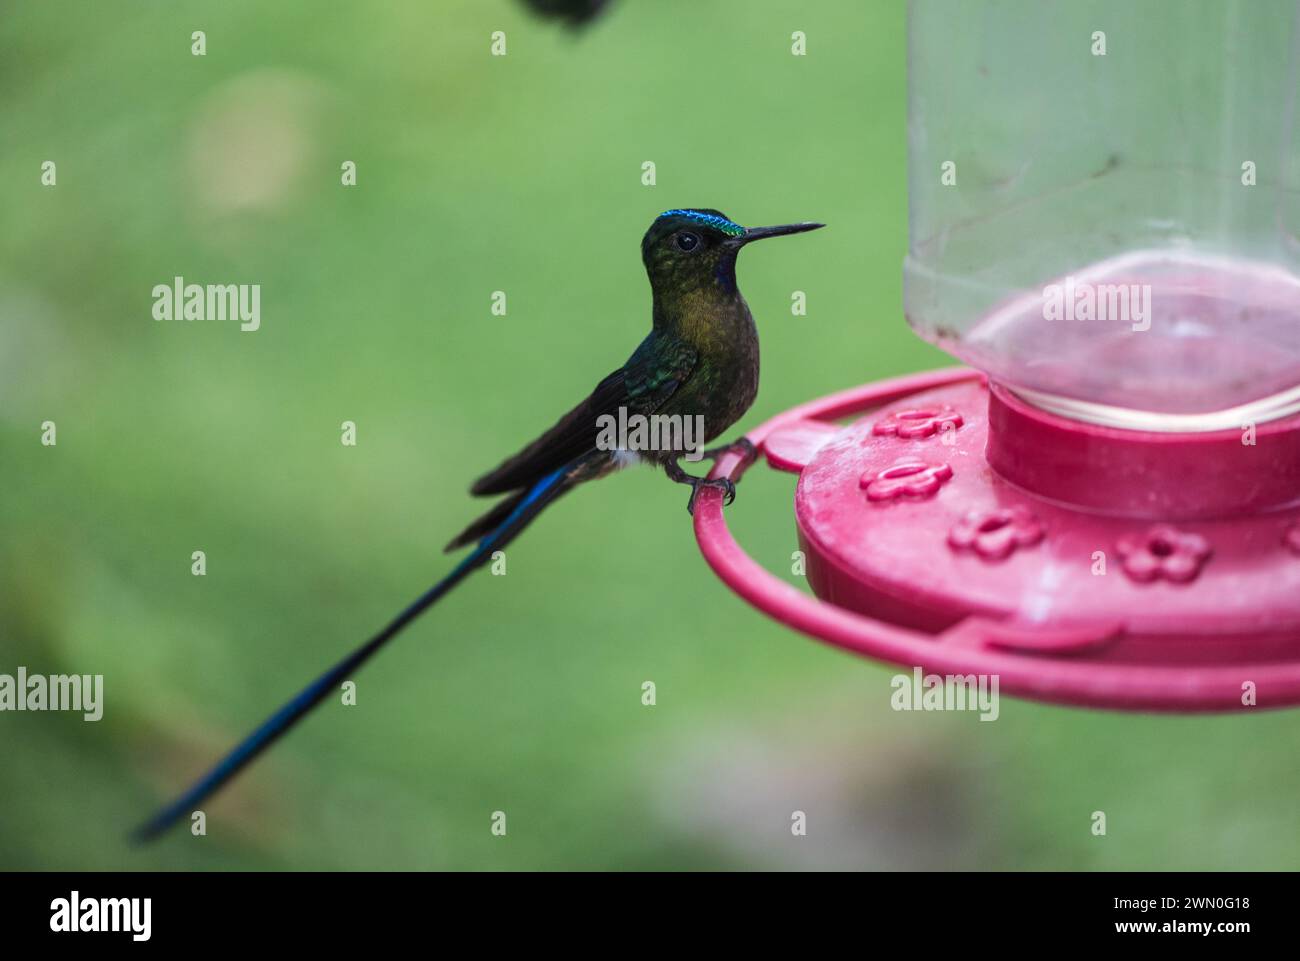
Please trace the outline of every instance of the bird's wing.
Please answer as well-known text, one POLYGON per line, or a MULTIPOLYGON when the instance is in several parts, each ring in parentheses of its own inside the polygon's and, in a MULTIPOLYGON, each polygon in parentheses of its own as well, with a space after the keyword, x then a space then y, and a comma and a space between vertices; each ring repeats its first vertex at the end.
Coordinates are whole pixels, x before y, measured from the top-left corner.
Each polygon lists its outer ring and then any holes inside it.
POLYGON ((620 406, 626 408, 628 413, 648 415, 661 407, 690 375, 698 359, 695 349, 680 339, 652 333, 641 344, 623 367, 603 379, 586 399, 567 414, 539 438, 474 483, 471 492, 476 495, 501 494, 525 487, 594 448, 599 431, 598 420, 603 414, 617 417, 620 406))

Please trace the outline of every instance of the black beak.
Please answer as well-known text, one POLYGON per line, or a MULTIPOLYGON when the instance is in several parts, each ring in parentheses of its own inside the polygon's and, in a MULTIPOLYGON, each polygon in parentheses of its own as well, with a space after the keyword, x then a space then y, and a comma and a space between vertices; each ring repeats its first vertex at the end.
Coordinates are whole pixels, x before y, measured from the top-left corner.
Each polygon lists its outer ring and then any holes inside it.
POLYGON ((738 245, 743 245, 756 240, 799 233, 818 229, 826 225, 810 221, 791 224, 776 226, 748 228, 745 233, 736 239, 738 245))

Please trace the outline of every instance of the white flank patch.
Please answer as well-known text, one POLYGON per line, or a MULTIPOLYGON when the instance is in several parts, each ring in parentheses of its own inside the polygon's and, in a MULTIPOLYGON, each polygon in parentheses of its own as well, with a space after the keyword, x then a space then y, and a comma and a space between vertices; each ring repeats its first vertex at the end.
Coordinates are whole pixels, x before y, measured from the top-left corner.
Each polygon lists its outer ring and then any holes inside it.
POLYGON ((617 469, 622 469, 627 467, 636 465, 642 462, 642 458, 637 452, 628 450, 615 450, 610 452, 612 461, 617 469))

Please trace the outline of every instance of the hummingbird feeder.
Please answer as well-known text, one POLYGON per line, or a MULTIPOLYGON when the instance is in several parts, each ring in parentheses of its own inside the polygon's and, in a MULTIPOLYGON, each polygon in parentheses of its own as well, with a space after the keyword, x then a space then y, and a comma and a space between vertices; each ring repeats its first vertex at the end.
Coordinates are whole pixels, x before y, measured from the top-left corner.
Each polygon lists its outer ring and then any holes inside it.
MULTIPOLYGON (((904 268, 906 319, 915 331, 970 365, 864 385, 789 409, 747 435, 770 467, 796 474, 795 523, 813 597, 776 577, 744 553, 727 528, 719 493, 700 498, 694 532, 709 566, 742 598, 789 627, 866 656, 943 675, 998 674, 1002 692, 1048 701, 1131 710, 1222 711, 1300 703, 1300 46, 1300 4, 1290 0, 1222 4, 1163 0, 1062 5, 1023 0, 912 0, 909 9, 909 249, 904 268)), ((739 451, 719 460, 713 474, 737 480, 750 464, 739 451)))

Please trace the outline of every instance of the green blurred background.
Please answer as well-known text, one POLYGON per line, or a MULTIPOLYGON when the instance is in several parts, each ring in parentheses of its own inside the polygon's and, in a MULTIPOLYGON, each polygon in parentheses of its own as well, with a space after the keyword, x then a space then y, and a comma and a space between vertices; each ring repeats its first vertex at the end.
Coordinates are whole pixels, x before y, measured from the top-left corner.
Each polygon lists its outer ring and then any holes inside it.
MULTIPOLYGON (((1001 718, 890 712, 889 667, 845 656, 773 624, 731 596, 698 557, 680 490, 650 471, 629 471, 560 502, 510 550, 507 577, 475 576, 358 676, 358 706, 329 703, 208 807, 208 837, 178 831, 146 850, 128 848, 122 834, 307 680, 369 634, 448 567, 438 549, 480 507, 464 494, 469 480, 537 433, 624 358, 649 326, 649 298, 637 244, 650 219, 670 206, 716 206, 745 224, 824 219, 829 230, 746 251, 739 276, 764 338, 763 392, 741 429, 827 391, 948 362, 908 332, 901 315, 900 263, 906 246, 904 4, 855 0, 616 0, 608 17, 582 35, 535 20, 508 0, 83 4, 26 0, 0 13, 0 585, 0 671, 103 673, 106 715, 95 725, 70 714, 0 714, 0 866, 7 868, 1284 868, 1297 864, 1298 731, 1291 714, 1159 719, 1003 701, 1001 718), (151 320, 151 288, 179 274, 191 282, 262 284, 262 328, 151 320), (809 836, 791 837, 790 811, 808 812, 809 836), (493 30, 507 32, 508 56, 488 55, 493 30), (42 161, 57 162, 58 187, 40 186, 42 161), (807 291, 808 316, 791 316, 791 291, 807 291), (341 421, 358 423, 358 446, 340 445, 341 421), (42 421, 57 422, 58 446, 40 446, 42 421), (208 575, 191 576, 191 551, 207 551, 208 575), (340 186, 342 161, 356 161, 358 186, 340 186), (1108 836, 1090 835, 1094 810, 1108 813, 1108 836), (508 316, 489 313, 494 290, 508 293, 508 316), (494 810, 508 813, 508 836, 489 833, 494 810), (190 55, 192 31, 206 31, 207 56, 190 55), (658 705, 641 706, 642 681, 657 683, 658 705), (807 33, 807 56, 790 55, 794 30, 807 33), (641 185, 644 160, 657 163, 657 186, 641 185)), ((744 545, 770 569, 787 573, 794 544, 790 476, 754 469, 728 515, 744 545)))

